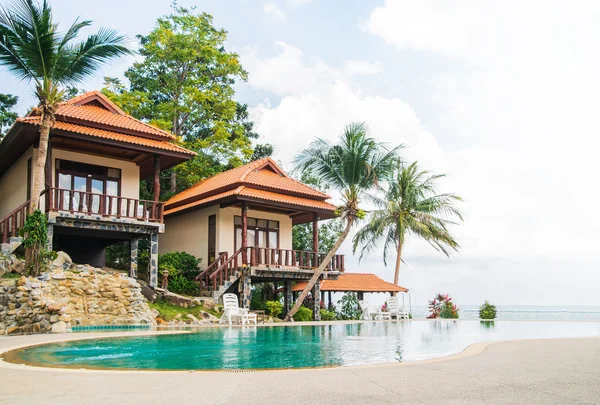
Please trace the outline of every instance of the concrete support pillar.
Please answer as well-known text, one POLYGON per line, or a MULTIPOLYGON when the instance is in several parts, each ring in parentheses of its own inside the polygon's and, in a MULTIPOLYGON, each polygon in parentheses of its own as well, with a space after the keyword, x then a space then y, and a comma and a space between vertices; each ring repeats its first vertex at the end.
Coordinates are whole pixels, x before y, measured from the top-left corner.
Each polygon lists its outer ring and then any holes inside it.
POLYGON ((241 285, 241 307, 243 308, 250 309, 252 293, 251 290, 251 283, 250 268, 244 268, 240 281, 241 285))
POLYGON ((153 232, 150 236, 149 259, 149 283, 152 288, 157 288, 158 272, 158 234, 153 232))
POLYGON ((284 315, 286 315, 290 311, 292 302, 293 302, 292 291, 292 285, 291 281, 285 281, 284 284, 284 315))
POLYGON ((48 224, 47 227, 47 249, 48 251, 52 251, 53 249, 53 237, 54 225, 52 224, 48 224))
POLYGON ((129 273, 130 277, 137 278, 138 270, 138 254, 139 238, 135 238, 130 241, 130 271, 129 273))
POLYGON ((313 320, 315 321, 319 321, 321 320, 320 315, 320 279, 319 279, 313 288, 312 293, 314 305, 313 312, 313 320))

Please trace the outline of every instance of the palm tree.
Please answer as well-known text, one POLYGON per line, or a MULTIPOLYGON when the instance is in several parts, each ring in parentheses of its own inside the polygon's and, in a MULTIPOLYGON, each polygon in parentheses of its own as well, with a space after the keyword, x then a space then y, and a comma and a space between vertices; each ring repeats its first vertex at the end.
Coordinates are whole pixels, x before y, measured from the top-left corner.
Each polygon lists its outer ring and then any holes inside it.
POLYGON ((361 248, 361 260, 363 255, 377 248, 383 241, 383 256, 385 265, 392 248, 396 254, 396 263, 394 279, 394 284, 398 285, 403 245, 407 235, 411 234, 422 238, 437 250, 449 256, 449 249, 458 250, 460 245, 449 232, 448 226, 458 223, 443 217, 456 217, 462 221, 462 214, 453 204, 463 199, 453 194, 437 194, 435 190, 435 182, 445 175, 432 175, 426 171, 419 171, 416 162, 406 167, 399 162, 383 199, 376 196, 369 196, 376 209, 371 214, 370 222, 359 230, 353 240, 354 252, 361 248))
POLYGON ((389 150, 368 136, 366 127, 364 123, 351 123, 345 127, 338 144, 332 144, 323 139, 318 139, 308 148, 300 152, 295 161, 295 171, 309 171, 330 187, 341 192, 342 204, 338 209, 339 215, 345 222, 345 228, 330 251, 316 270, 305 288, 300 295, 294 306, 285 317, 285 321, 289 321, 295 314, 310 291, 316 283, 339 248, 348 235, 357 218, 364 217, 364 211, 359 209, 359 202, 364 193, 379 186, 379 181, 389 175, 393 170, 399 147, 389 150))
POLYGON ((15 0, 9 8, 0 7, 0 65, 4 65, 20 79, 34 84, 34 92, 38 100, 38 105, 34 113, 41 116, 39 147, 33 174, 33 184, 29 209, 30 213, 37 209, 44 182, 44 174, 50 130, 55 122, 55 114, 59 102, 65 97, 65 87, 79 83, 113 58, 132 53, 125 45, 125 37, 113 30, 101 28, 98 32, 87 37, 84 41, 75 42, 80 30, 90 25, 91 21, 75 21, 65 33, 58 30, 58 25, 54 23, 50 6, 46 0, 40 4, 30 0, 15 0))

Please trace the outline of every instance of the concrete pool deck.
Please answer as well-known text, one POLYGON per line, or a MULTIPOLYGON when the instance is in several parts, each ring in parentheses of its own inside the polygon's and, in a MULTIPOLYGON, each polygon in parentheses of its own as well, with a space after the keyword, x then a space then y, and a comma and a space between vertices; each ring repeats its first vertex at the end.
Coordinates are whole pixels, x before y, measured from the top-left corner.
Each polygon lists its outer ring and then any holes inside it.
MULTIPOLYGON (((7 404, 178 404, 312 404, 445 404, 600 404, 600 338, 577 338, 569 339, 525 340, 471 345, 464 353, 446 358, 421 362, 374 366, 251 372, 180 372, 41 369, 0 362, 0 404, 7 404)), ((92 338, 115 335, 114 333, 91 333, 84 335, 42 335, 7 337, 0 339, 0 350, 4 352, 7 348, 77 338, 92 338)), ((144 334, 149 332, 117 333, 118 336, 144 334)))

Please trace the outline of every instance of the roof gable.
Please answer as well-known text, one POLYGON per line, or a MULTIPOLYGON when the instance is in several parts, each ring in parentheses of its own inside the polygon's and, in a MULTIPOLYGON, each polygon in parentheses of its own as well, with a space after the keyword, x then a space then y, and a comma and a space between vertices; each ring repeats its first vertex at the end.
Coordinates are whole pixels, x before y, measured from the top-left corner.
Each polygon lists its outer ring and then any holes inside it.
POLYGON ((169 199, 166 204, 167 209, 172 208, 198 200, 203 199, 211 195, 216 194, 242 186, 246 186, 251 188, 293 196, 297 196, 319 201, 325 201, 331 197, 292 178, 271 158, 267 157, 221 173, 202 181, 169 199))
POLYGON ((112 113, 124 116, 127 115, 121 109, 103 94, 100 92, 95 90, 93 91, 87 92, 73 98, 65 102, 65 104, 70 104, 78 106, 83 106, 87 105, 99 107, 104 109, 112 113))

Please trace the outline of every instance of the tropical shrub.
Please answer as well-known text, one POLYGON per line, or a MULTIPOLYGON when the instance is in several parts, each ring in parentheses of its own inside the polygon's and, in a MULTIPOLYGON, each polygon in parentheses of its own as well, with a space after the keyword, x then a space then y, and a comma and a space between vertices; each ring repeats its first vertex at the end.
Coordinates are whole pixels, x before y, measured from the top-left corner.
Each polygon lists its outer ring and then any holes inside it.
MULTIPOLYGON (((304 300, 302 304, 302 306, 303 306, 312 310, 314 307, 314 301, 312 296, 307 296, 304 300)), ((319 300, 319 308, 321 309, 325 309, 325 304, 323 301, 319 300)))
POLYGON ((302 322, 303 321, 311 321, 312 319, 313 311, 308 308, 301 306, 296 313, 293 318, 296 321, 302 322))
POLYGON ((168 266, 168 269, 175 269, 176 274, 180 274, 189 279, 196 277, 199 272, 200 259, 186 252, 171 252, 165 254, 159 255, 158 259, 159 269, 163 266, 168 266))
POLYGON ((199 294, 199 289, 197 284, 193 281, 189 279, 182 275, 175 275, 174 277, 170 277, 169 280, 168 290, 174 293, 179 294, 191 295, 193 296, 199 294))
POLYGON ((456 319, 459 317, 458 312, 459 310, 454 303, 453 305, 452 299, 449 295, 437 294, 433 300, 429 302, 429 306, 430 314, 426 317, 429 319, 441 318, 446 319, 456 319))
POLYGON ((336 313, 336 318, 342 320, 356 320, 360 319, 361 311, 359 306, 357 294, 353 292, 346 292, 343 296, 339 302, 340 304, 340 309, 336 313))
POLYGON ((283 309, 283 305, 281 302, 277 301, 266 301, 265 305, 269 313, 272 317, 277 317, 282 313, 283 309))
POLYGON ((483 305, 480 306, 479 311, 479 318, 481 319, 490 320, 495 319, 497 315, 497 311, 495 306, 491 304, 486 300, 483 305))
POLYGON ((23 244, 30 256, 26 261, 28 265, 27 271, 29 275, 37 276, 44 270, 48 268, 48 263, 56 258, 56 253, 47 249, 48 240, 47 233, 47 220, 45 215, 40 210, 36 210, 26 218, 24 227, 21 229, 20 234, 23 238, 23 244))
POLYGON ((336 319, 336 315, 335 311, 325 310, 326 309, 321 309, 320 312, 320 316, 322 321, 331 321, 336 319))

